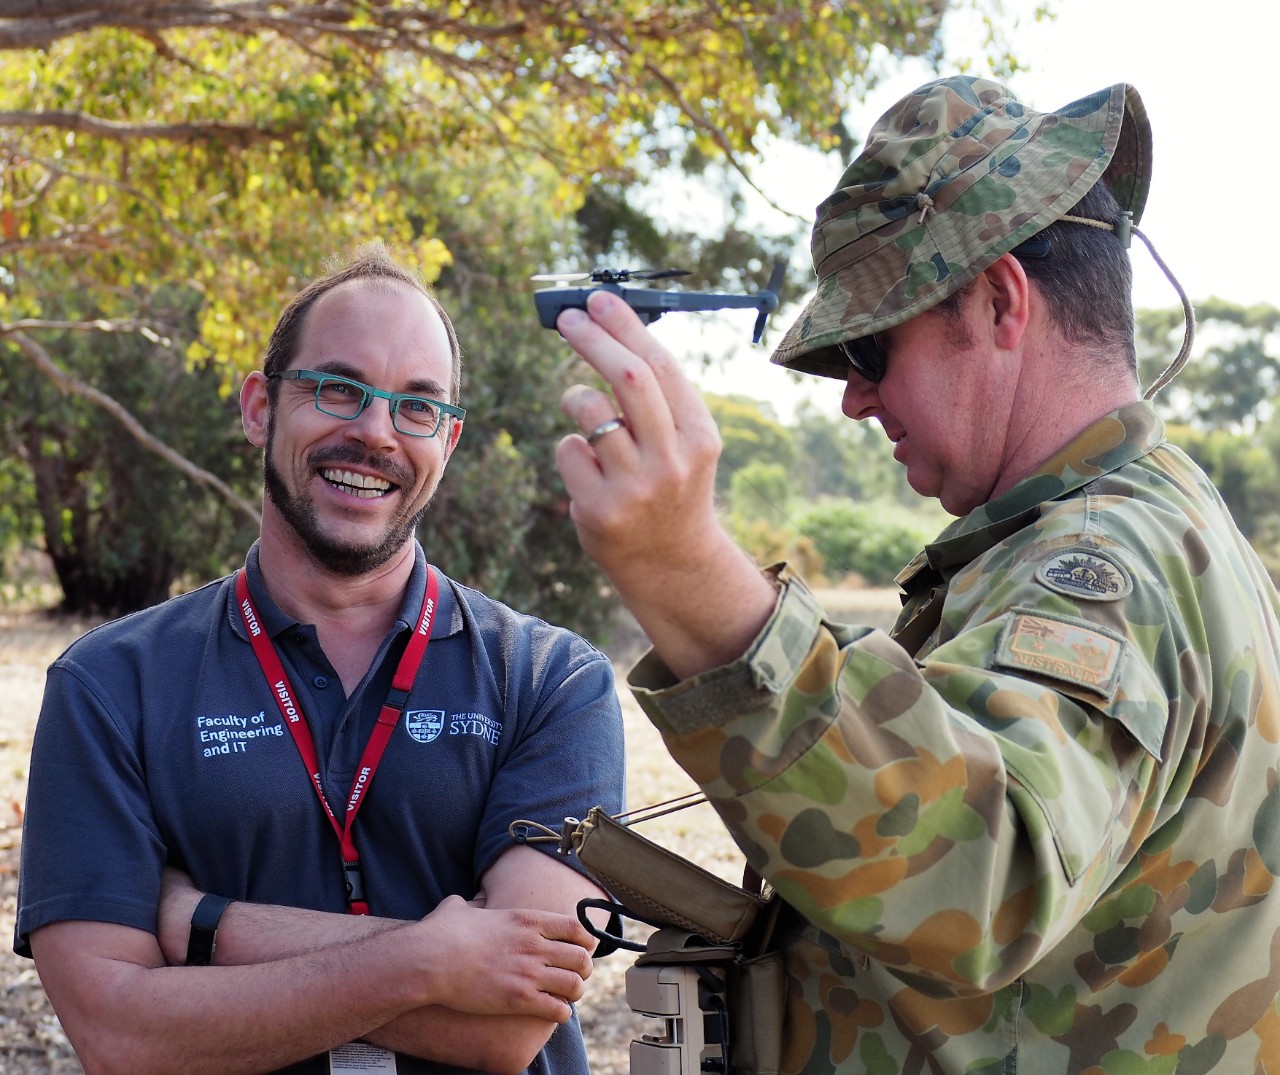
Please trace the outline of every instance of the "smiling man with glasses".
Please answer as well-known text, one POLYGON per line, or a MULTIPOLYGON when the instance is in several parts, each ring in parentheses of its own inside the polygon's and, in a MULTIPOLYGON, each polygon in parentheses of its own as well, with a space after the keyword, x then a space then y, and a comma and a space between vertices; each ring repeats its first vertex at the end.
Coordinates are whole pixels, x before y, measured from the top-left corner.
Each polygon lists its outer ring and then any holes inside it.
POLYGON ((375 244, 304 288, 287 307, 240 396, 244 432, 263 452, 265 494, 260 537, 235 575, 89 633, 51 667, 31 765, 16 949, 34 956, 43 984, 86 1070, 144 1072, 422 1073, 457 1069, 587 1075, 587 1059, 573 1004, 583 993, 595 941, 574 916, 578 900, 603 894, 562 857, 512 840, 507 828, 518 819, 556 827, 596 805, 622 810, 622 724, 609 660, 583 640, 454 582, 428 561, 416 535, 463 430, 460 348, 450 319, 423 283, 375 244))

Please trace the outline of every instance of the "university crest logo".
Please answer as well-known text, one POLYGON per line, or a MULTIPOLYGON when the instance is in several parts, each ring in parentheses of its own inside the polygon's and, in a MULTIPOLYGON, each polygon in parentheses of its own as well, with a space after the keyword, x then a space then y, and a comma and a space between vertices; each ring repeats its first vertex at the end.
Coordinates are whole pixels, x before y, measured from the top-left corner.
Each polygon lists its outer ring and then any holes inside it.
POLYGON ((406 712, 405 717, 406 727, 412 738, 421 743, 431 742, 439 736, 444 726, 445 710, 417 710, 406 712))

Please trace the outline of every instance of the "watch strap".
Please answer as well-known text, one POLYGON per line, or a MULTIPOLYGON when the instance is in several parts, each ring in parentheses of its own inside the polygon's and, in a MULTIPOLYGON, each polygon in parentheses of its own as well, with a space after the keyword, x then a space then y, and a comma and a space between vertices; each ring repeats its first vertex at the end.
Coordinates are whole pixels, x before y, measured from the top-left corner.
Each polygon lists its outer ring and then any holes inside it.
POLYGON ((230 898, 210 893, 203 896, 192 915, 186 959, 186 966, 207 966, 212 963, 216 937, 216 931, 221 917, 227 906, 232 902, 230 898))

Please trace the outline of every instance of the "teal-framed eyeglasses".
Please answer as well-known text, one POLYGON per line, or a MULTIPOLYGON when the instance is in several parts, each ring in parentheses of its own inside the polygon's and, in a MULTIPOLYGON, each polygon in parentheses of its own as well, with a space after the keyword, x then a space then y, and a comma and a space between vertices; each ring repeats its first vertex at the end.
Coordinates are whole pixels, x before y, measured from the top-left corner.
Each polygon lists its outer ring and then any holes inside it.
POLYGON ((356 419, 376 396, 387 400, 394 428, 404 435, 428 438, 436 436, 446 414, 460 421, 465 418, 466 409, 426 397, 403 393, 391 393, 343 376, 304 369, 296 369, 272 374, 271 378, 315 382, 315 409, 326 415, 348 421, 356 419))

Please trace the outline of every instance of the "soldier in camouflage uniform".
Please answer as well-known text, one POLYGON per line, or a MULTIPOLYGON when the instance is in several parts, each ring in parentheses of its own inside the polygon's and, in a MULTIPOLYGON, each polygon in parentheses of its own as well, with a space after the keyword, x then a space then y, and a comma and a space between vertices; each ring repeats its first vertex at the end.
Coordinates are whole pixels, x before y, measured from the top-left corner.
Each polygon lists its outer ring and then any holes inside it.
POLYGON ((905 608, 892 633, 834 622, 786 568, 760 572, 717 525, 711 501, 718 436, 695 391, 621 302, 603 292, 559 319, 561 332, 609 381, 613 395, 577 386, 563 407, 591 436, 565 438, 558 455, 583 545, 601 564, 654 643, 630 683, 675 758, 705 790, 745 854, 788 904, 785 1072, 1190 1074, 1280 1071, 1280 600, 1205 474, 1165 439, 1163 423, 1136 387, 1125 230, 1140 217, 1150 178, 1150 129, 1137 92, 1121 84, 1049 113, 1036 113, 989 80, 954 77, 925 85, 891 108, 819 211, 812 241, 819 288, 773 357, 782 366, 844 380, 847 415, 880 420, 916 491, 938 498, 957 519, 900 574, 905 608))

